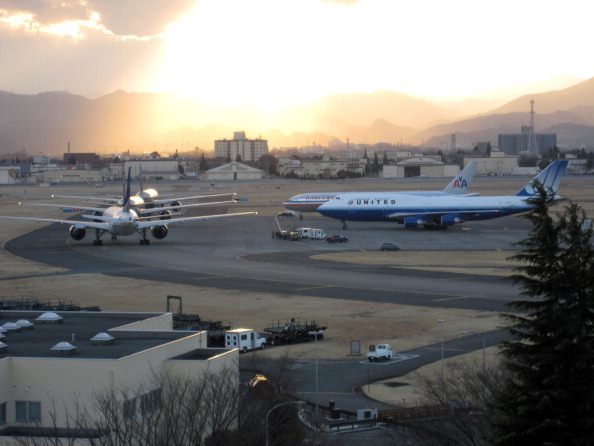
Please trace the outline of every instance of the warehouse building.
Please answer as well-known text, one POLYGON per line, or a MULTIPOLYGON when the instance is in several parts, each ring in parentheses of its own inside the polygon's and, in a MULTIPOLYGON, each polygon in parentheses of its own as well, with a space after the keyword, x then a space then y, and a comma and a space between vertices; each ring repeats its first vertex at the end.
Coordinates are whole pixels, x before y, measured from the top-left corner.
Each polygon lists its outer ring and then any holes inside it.
POLYGON ((144 387, 146 393, 127 397, 122 389, 134 389, 151 382, 155 374, 172 373, 179 376, 196 377, 207 372, 212 373, 230 368, 239 380, 238 351, 218 348, 207 348, 207 332, 173 330, 172 313, 37 312, 25 311, 0 311, 0 436, 20 435, 31 436, 46 430, 57 430, 69 436, 73 414, 78 414, 81 407, 92 410, 98 394, 112 391, 124 415, 130 417, 147 410, 159 402, 160 389, 144 387))

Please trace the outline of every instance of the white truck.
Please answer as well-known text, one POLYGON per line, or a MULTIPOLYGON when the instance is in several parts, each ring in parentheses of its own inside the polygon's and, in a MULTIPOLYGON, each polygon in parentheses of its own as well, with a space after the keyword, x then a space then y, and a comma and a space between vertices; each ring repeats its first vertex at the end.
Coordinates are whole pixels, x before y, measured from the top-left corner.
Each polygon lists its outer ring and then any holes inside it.
POLYGON ((313 228, 298 228, 296 230, 301 238, 315 239, 319 239, 322 240, 326 238, 326 234, 324 230, 323 229, 313 228))
POLYGON ((252 329, 241 328, 239 329, 227 330, 225 333, 225 348, 238 348, 240 352, 244 353, 249 350, 260 349, 265 349, 266 339, 252 329))
POLYGON ((376 345, 370 345, 368 350, 367 357, 369 361, 377 361, 388 360, 393 357, 393 352, 389 344, 380 344, 376 345))

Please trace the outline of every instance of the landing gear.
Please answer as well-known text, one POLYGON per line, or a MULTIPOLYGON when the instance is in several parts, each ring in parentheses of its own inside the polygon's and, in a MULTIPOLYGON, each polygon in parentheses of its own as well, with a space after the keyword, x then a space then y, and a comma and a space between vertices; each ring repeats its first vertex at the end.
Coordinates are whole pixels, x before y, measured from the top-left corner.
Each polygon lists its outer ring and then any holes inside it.
POLYGON ((93 245, 96 246, 102 246, 103 244, 101 239, 100 239, 105 232, 105 230, 97 229, 95 229, 95 240, 93 241, 93 245))
POLYGON ((343 230, 347 230, 348 228, 345 220, 342 220, 343 225, 342 228, 343 230))
POLYGON ((139 232, 141 236, 140 245, 148 245, 150 244, 150 240, 146 238, 146 228, 144 228, 139 232))

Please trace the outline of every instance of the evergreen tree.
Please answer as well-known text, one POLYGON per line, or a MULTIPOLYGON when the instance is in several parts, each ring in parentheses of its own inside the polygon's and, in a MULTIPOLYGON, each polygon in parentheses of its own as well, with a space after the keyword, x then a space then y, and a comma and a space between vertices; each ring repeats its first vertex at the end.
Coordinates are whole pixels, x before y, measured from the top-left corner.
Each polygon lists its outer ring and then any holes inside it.
POLYGON ((377 173, 378 173, 380 169, 379 160, 377 153, 375 153, 373 159, 372 172, 377 173))
POLYGON ((515 301, 508 305, 517 313, 502 315, 514 340, 503 344, 502 351, 505 366, 511 373, 494 400, 493 436, 491 442, 496 445, 594 445, 594 249, 592 243, 592 228, 586 228, 584 211, 574 204, 570 204, 556 222, 547 212, 553 199, 541 186, 536 186, 540 194, 533 201, 535 208, 523 216, 534 225, 528 237, 519 244, 523 249, 511 258, 517 265, 511 281, 520 286, 522 295, 531 299, 515 301))
POLYGON ((205 158, 204 153, 202 153, 199 166, 199 171, 203 172, 207 170, 208 166, 205 158))

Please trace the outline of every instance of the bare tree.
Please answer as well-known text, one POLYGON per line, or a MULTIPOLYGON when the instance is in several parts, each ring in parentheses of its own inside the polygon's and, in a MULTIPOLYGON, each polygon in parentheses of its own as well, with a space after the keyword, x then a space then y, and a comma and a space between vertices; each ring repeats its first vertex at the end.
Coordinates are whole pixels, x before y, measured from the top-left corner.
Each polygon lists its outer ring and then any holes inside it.
POLYGON ((81 407, 76 397, 60 411, 54 401, 51 416, 53 428, 30 430, 34 435, 18 438, 19 444, 30 446, 63 446, 75 444, 75 438, 86 438, 90 445, 105 446, 184 446, 190 444, 198 446, 220 444, 217 438, 237 428, 239 400, 239 386, 236 369, 228 368, 215 372, 208 371, 199 377, 181 376, 167 373, 153 374, 150 380, 132 389, 106 390, 95 395, 92 407, 81 407), (58 426, 59 412, 66 421, 66 426, 58 426))
POLYGON ((490 402, 493 394, 501 385, 505 371, 494 362, 486 365, 480 361, 467 361, 455 361, 449 369, 448 376, 443 382, 439 373, 424 376, 417 375, 418 386, 421 390, 421 402, 422 406, 409 422, 405 423, 408 433, 407 438, 415 444, 423 444, 429 446, 447 445, 474 446, 485 445, 489 434, 490 422, 492 416, 490 402))

